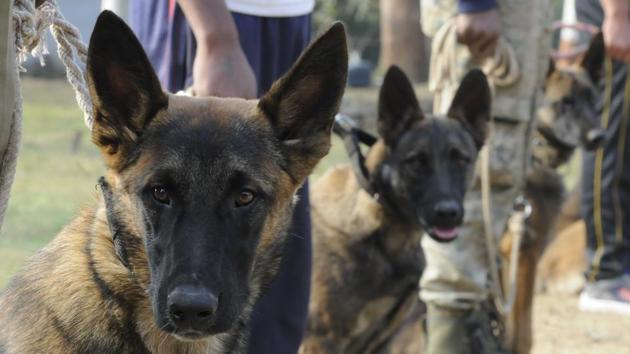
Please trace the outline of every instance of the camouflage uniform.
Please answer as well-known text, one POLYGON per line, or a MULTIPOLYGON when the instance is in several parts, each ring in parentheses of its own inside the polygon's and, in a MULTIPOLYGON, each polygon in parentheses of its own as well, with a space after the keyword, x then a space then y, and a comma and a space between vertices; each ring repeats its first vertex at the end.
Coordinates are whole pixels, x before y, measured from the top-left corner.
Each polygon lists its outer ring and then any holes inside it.
MULTIPOLYGON (((522 193, 527 162, 531 128, 536 103, 547 68, 550 42, 544 28, 551 23, 552 8, 549 0, 497 0, 502 22, 502 40, 511 47, 522 75, 510 86, 494 87, 493 108, 494 123, 490 157, 490 171, 492 191, 493 232, 497 238, 502 235, 515 198, 522 193)), ((422 242, 427 261, 427 266, 422 277, 420 298, 428 304, 429 352, 451 353, 462 353, 461 350, 472 350, 467 344, 454 345, 449 348, 432 346, 431 342, 457 340, 462 329, 449 328, 449 316, 459 313, 469 313, 488 298, 488 258, 486 251, 483 222, 480 184, 478 180, 467 195, 465 203, 465 219, 458 238, 452 243, 438 243, 426 236, 422 242), (444 320, 445 328, 431 327, 437 322, 444 320)), ((441 80, 435 88, 435 113, 445 114, 459 84, 458 80, 470 69, 476 66, 466 46, 456 44, 456 66, 448 69, 455 72, 455 80, 441 80)), ((422 26, 426 35, 432 37, 457 14, 457 2, 453 0, 421 0, 422 26)), ((432 65, 430 76, 437 75, 432 65)))

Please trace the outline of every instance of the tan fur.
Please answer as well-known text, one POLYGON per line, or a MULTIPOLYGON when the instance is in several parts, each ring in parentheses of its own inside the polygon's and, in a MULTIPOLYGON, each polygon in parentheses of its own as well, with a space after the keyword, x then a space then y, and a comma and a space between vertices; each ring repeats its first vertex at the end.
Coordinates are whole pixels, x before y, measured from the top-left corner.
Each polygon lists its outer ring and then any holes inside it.
POLYGON ((560 230, 554 239, 546 249, 540 261, 538 268, 539 286, 541 290, 552 294, 573 295, 577 294, 583 287, 585 283, 584 273, 586 270, 586 261, 585 257, 586 247, 586 230, 583 220, 579 220, 560 230))
MULTIPOLYGON (((416 302, 417 292, 412 290, 411 302, 397 310, 398 318, 388 323, 376 323, 394 309, 400 298, 382 298, 358 305, 359 311, 354 319, 348 319, 351 323, 333 323, 325 304, 349 302, 354 300, 340 297, 336 289, 347 281, 352 271, 362 265, 352 258, 352 247, 360 247, 360 243, 384 226, 394 226, 383 238, 388 240, 386 247, 393 250, 417 247, 421 236, 420 230, 412 231, 395 227, 383 209, 382 205, 376 201, 358 185, 353 169, 348 165, 341 165, 329 171, 311 185, 311 211, 313 227, 313 245, 315 258, 311 290, 311 298, 308 316, 322 318, 320 325, 329 327, 348 326, 348 334, 356 336, 374 330, 375 326, 386 325, 373 334, 381 339, 374 342, 386 341, 400 325, 409 309, 416 302), (330 265, 323 269, 325 262, 330 265)), ((308 333, 300 349, 300 354, 333 353, 338 349, 342 353, 360 353, 350 346, 349 338, 331 336, 323 338, 308 333)), ((385 150, 381 141, 371 151, 367 161, 372 161, 385 150)))

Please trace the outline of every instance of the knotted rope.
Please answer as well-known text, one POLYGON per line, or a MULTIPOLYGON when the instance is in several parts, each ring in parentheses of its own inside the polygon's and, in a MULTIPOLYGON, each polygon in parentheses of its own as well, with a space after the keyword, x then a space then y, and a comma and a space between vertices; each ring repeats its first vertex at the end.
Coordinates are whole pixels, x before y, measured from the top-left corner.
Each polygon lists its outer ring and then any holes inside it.
POLYGON ((20 71, 24 71, 23 64, 30 55, 40 59, 40 64, 44 65, 44 55, 48 54, 44 37, 46 30, 50 30, 57 44, 58 54, 66 70, 68 80, 74 90, 77 102, 84 115, 84 120, 87 127, 91 129, 93 120, 92 103, 87 84, 87 75, 84 68, 87 60, 87 47, 82 41, 78 29, 67 21, 60 11, 56 0, 45 0, 36 8, 34 0, 14 0, 13 14, 13 27, 15 35, 15 43, 18 61, 18 67, 20 71))
MULTIPOLYGON (((16 71, 12 85, 16 93, 15 105, 11 117, 7 117, 11 122, 7 148, 0 160, 0 226, 3 220, 8 203, 10 188, 14 179, 22 126, 22 97, 20 91, 19 72, 25 71, 24 64, 30 55, 40 59, 40 64, 44 65, 44 55, 48 54, 44 38, 46 31, 50 30, 57 44, 59 56, 66 70, 67 78, 74 90, 77 102, 83 113, 86 126, 91 129, 93 121, 92 102, 89 93, 86 74, 84 69, 87 58, 87 47, 82 41, 79 32, 76 27, 67 22, 60 11, 56 0, 38 0, 39 6, 36 6, 36 0, 13 0, 10 14, 12 21, 11 29, 15 39, 14 43, 17 62, 16 71)), ((5 84, 10 87, 9 83, 5 84)))

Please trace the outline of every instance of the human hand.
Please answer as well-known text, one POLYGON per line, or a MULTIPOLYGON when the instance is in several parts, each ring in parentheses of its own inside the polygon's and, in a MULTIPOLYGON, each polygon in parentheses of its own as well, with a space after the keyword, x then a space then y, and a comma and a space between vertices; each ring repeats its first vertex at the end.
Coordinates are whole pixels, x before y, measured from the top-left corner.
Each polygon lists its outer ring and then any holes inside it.
POLYGON ((257 87, 255 75, 237 41, 227 41, 224 43, 216 43, 210 46, 202 42, 199 42, 193 65, 193 92, 195 96, 211 96, 251 98, 256 98, 257 94, 257 87))
POLYGON ((502 29, 500 17, 499 13, 497 9, 492 9, 487 11, 472 13, 464 13, 458 14, 456 21, 457 29, 457 38, 460 43, 467 45, 473 57, 478 60, 484 59, 493 55, 495 51, 502 29))
POLYGON ((607 14, 602 24, 602 32, 607 53, 613 58, 619 60, 630 63, 630 14, 627 8, 625 12, 617 11, 611 14, 607 14))

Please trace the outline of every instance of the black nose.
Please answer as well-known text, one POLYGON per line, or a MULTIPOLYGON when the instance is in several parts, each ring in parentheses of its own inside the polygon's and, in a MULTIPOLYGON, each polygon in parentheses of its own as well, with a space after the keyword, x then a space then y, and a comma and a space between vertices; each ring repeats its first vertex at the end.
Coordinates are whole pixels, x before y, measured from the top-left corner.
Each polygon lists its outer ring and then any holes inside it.
POLYGON ((462 209, 458 203, 452 200, 445 201, 441 201, 434 205, 434 209, 435 221, 439 224, 446 224, 443 226, 455 226, 455 224, 459 224, 461 221, 462 213, 462 209))
POLYGON ((209 290, 205 288, 186 285, 182 285, 175 288, 168 296, 167 301, 169 317, 174 324, 179 328, 191 328, 195 329, 201 327, 207 326, 213 317, 218 307, 218 298, 209 290))

